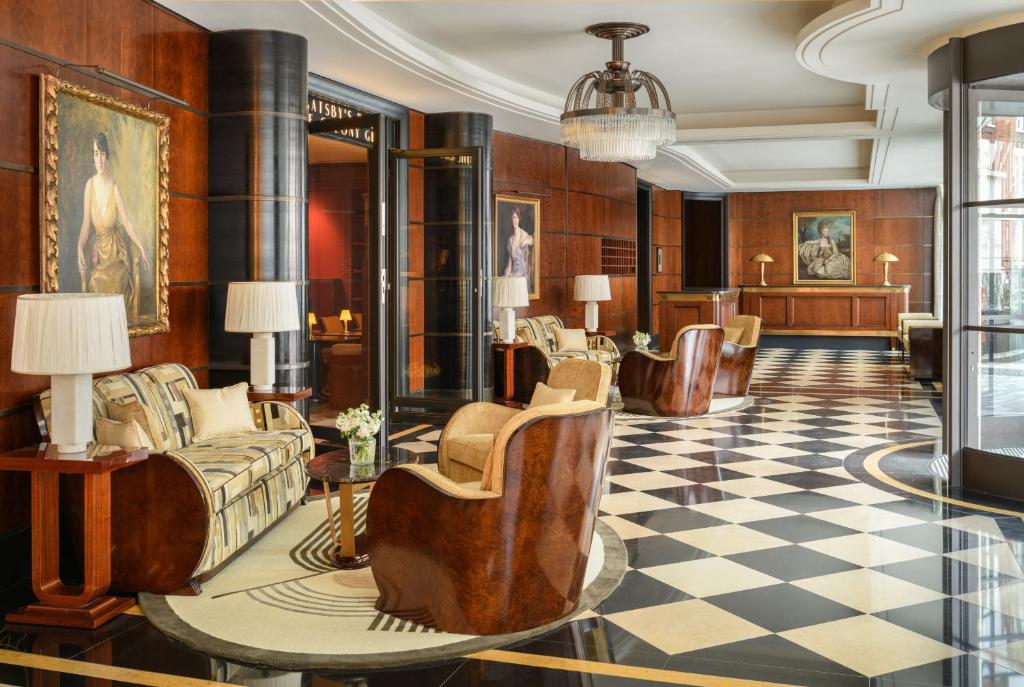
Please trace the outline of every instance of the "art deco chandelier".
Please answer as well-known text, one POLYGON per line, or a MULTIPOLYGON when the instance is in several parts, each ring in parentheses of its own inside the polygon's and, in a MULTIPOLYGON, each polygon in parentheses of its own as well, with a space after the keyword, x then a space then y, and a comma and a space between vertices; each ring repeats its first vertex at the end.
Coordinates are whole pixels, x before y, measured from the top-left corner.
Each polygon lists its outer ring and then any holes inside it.
POLYGON ((624 41, 647 33, 650 29, 645 24, 614 22, 591 25, 585 31, 594 36, 612 41, 612 58, 601 71, 592 71, 579 78, 569 91, 561 119, 561 139, 564 144, 578 149, 584 160, 630 162, 654 159, 658 147, 675 141, 676 120, 664 84, 649 71, 631 71, 629 62, 624 60, 624 41), (650 104, 649 108, 638 108, 636 95, 641 89, 645 91, 650 104))

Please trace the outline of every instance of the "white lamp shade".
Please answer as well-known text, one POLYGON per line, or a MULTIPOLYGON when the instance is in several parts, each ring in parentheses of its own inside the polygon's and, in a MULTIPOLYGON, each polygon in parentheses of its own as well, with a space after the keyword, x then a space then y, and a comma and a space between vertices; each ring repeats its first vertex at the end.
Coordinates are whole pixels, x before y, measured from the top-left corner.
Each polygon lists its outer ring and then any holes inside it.
POLYGON ((81 293, 49 293, 24 295, 17 297, 11 363, 11 370, 16 373, 44 375, 70 375, 107 372, 131 367, 131 360, 124 297, 120 295, 81 293))
POLYGON ((525 277, 494 277, 492 288, 492 306, 502 308, 528 307, 529 303, 529 296, 527 283, 525 277))
POLYGON ((300 326, 299 313, 295 282, 233 282, 229 284, 225 320, 225 331, 232 332, 264 333, 299 330, 300 326))
POLYGON ((606 301, 611 300, 609 279, 607 275, 579 275, 575 277, 574 290, 574 300, 579 301, 606 301))

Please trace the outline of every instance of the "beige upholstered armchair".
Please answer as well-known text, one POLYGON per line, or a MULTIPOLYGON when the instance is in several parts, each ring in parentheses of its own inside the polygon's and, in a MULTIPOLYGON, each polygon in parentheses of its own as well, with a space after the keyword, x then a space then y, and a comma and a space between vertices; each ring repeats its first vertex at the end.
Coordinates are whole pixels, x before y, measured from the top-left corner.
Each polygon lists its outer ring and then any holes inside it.
MULTIPOLYGON (((519 409, 493 403, 480 402, 468 404, 459 409, 450 419, 441 434, 438 450, 438 468, 440 473, 457 483, 477 481, 481 479, 485 464, 494 444, 495 436, 503 425, 523 411, 519 409)), ((591 360, 567 359, 552 370, 547 383, 550 387, 575 390, 574 401, 591 401, 607 406, 611 372, 610 366, 591 360)))
POLYGON ((499 427, 479 485, 461 484, 422 465, 402 465, 383 472, 368 501, 367 530, 372 573, 380 593, 376 606, 377 610, 450 632, 487 635, 520 631, 544 625, 572 613, 579 602, 601 496, 601 486, 612 434, 613 412, 604 405, 586 401, 540 406, 513 415, 499 427), (424 528, 422 515, 429 514, 430 526, 424 528))

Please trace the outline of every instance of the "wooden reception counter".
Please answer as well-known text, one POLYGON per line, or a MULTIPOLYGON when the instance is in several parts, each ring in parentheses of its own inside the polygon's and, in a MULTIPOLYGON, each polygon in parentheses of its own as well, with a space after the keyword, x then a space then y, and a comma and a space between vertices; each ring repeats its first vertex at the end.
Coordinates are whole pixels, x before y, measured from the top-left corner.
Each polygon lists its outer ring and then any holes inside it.
POLYGON ((671 346, 677 332, 684 327, 695 324, 712 324, 723 326, 739 313, 740 288, 692 288, 679 291, 659 291, 659 344, 664 351, 671 346))
POLYGON ((743 286, 741 313, 762 317, 763 334, 831 336, 862 336, 895 337, 898 323, 898 313, 909 311, 909 285, 880 286, 823 286, 743 286))

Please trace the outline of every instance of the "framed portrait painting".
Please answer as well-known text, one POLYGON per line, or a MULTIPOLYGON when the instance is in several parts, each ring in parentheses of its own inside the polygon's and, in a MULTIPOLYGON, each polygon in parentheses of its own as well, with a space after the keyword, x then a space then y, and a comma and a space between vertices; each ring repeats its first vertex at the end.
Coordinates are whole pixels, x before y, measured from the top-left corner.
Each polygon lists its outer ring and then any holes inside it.
POLYGON ((499 194, 495 198, 494 223, 494 264, 493 271, 495 276, 520 276, 526 278, 530 299, 539 299, 540 292, 540 200, 499 194))
POLYGON ((169 117, 43 74, 41 78, 40 177, 41 285, 45 292, 119 293, 124 295, 130 336, 155 334, 169 331, 168 280, 168 177, 169 117))
POLYGON ((820 284, 824 283, 853 285, 855 278, 855 256, 856 219, 854 211, 811 211, 793 213, 793 259, 795 284, 820 284))

